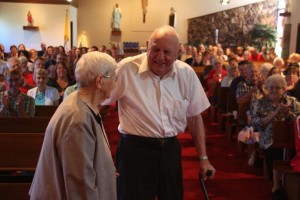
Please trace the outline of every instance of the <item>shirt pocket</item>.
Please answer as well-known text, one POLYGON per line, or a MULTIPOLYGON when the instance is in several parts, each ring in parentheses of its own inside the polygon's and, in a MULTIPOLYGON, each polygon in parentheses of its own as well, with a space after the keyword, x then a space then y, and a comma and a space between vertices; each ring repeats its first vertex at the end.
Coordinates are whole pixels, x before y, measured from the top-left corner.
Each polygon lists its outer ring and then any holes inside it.
POLYGON ((186 121, 186 118, 187 108, 189 104, 189 101, 185 100, 174 100, 173 105, 173 118, 177 121, 186 121))

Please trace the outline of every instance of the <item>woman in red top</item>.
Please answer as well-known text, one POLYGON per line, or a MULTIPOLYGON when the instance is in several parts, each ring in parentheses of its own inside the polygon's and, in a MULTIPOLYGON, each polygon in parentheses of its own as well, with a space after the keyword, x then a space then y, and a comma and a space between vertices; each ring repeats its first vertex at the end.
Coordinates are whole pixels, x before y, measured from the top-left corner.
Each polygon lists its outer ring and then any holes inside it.
POLYGON ((223 70, 223 65, 222 60, 216 57, 215 56, 212 60, 212 65, 214 68, 208 73, 207 80, 207 86, 208 92, 207 90, 207 95, 211 103, 216 103, 217 101, 217 94, 216 89, 218 84, 220 84, 223 78, 227 75, 227 72, 224 68, 223 70))

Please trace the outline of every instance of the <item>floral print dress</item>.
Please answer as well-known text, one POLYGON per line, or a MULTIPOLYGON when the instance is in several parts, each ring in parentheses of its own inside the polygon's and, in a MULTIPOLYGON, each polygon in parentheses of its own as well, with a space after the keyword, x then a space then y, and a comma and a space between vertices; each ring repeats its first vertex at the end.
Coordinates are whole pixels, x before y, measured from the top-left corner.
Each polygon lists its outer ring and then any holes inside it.
MULTIPOLYGON (((263 118, 267 117, 270 113, 274 112, 277 108, 268 97, 264 97, 260 99, 259 99, 254 110, 253 115, 253 119, 252 124, 255 129, 259 131, 259 144, 260 148, 265 149, 269 148, 272 144, 273 143, 272 134, 272 122, 270 122, 267 126, 263 126, 262 124, 263 118)), ((272 120, 293 121, 296 117, 296 116, 300 114, 300 104, 294 97, 286 96, 288 95, 284 95, 281 99, 281 103, 283 103, 287 105, 290 105, 290 109, 291 113, 287 115, 285 114, 277 114, 275 118, 272 120)))

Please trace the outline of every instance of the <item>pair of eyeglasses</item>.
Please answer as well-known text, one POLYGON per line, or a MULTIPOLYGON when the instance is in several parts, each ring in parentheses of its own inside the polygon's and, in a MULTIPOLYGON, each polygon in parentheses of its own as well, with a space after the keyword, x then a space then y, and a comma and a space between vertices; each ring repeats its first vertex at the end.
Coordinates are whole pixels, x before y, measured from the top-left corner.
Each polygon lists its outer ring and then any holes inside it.
POLYGON ((8 79, 8 82, 13 83, 11 82, 16 82, 20 81, 20 78, 17 78, 13 79, 8 79))
POLYGON ((11 68, 15 68, 20 67, 20 64, 15 64, 11 66, 11 68))
POLYGON ((274 86, 276 87, 271 86, 267 89, 272 90, 280 90, 284 88, 280 87, 274 86))
POLYGON ((101 74, 102 77, 107 78, 113 79, 115 82, 117 79, 117 77, 116 76, 102 75, 101 74))

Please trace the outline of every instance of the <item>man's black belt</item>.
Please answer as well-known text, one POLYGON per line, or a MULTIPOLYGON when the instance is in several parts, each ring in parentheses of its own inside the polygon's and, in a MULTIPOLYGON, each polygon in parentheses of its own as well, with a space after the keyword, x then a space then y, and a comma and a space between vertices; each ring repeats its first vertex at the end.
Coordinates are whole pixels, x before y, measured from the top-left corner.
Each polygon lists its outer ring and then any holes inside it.
POLYGON ((135 135, 127 134, 121 134, 121 137, 124 139, 126 139, 138 142, 146 143, 155 145, 164 146, 166 144, 172 143, 173 142, 177 140, 177 138, 176 136, 172 137, 162 138, 155 138, 139 136, 135 135))

